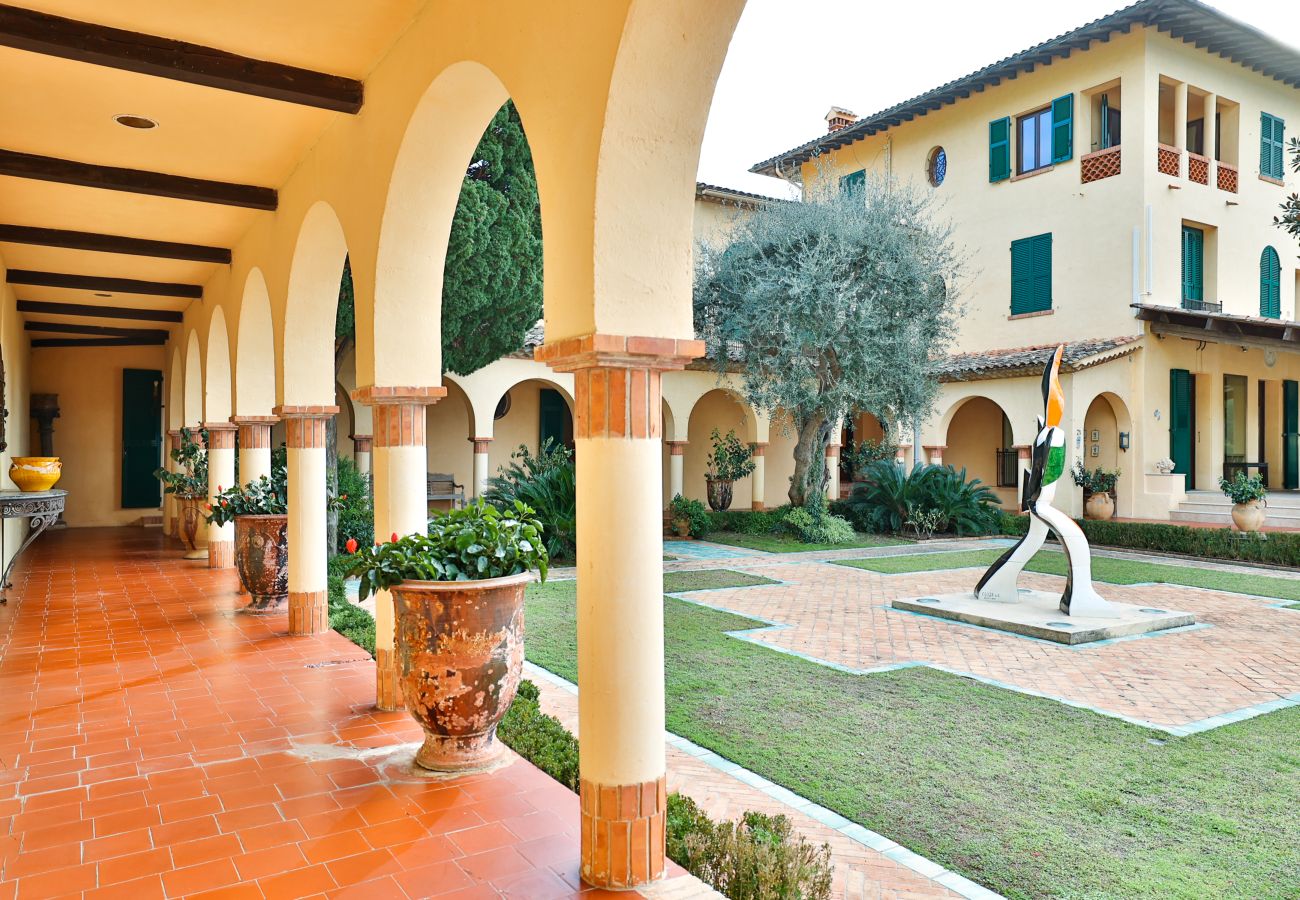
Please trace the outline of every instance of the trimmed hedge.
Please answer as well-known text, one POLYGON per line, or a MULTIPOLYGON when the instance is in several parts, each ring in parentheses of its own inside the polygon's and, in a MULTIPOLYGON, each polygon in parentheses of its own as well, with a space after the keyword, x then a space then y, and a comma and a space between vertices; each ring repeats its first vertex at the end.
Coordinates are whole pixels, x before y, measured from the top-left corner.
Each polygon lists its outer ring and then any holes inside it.
MULTIPOLYGON (((1194 528, 1175 524, 1076 520, 1092 545, 1134 550, 1155 551, 1207 558, 1291 566, 1300 565, 1300 533, 1271 532, 1263 539, 1246 538, 1231 529, 1194 528)), ((1022 536, 1028 529, 1028 516, 1002 513, 1000 530, 1004 535, 1022 536)))
POLYGON ((708 515, 711 523, 710 531, 757 535, 771 533, 780 527, 785 516, 792 508, 788 505, 762 511, 742 510, 710 511, 708 515))
POLYGON ((327 582, 328 612, 330 627, 363 649, 373 658, 375 654, 375 622, 371 614, 364 609, 349 602, 346 596, 346 590, 343 578, 335 575, 329 575, 327 582))
POLYGON ((539 690, 533 682, 525 679, 520 682, 515 698, 498 728, 498 736, 504 743, 544 772, 577 793, 579 781, 579 748, 577 739, 554 717, 540 711, 539 690))

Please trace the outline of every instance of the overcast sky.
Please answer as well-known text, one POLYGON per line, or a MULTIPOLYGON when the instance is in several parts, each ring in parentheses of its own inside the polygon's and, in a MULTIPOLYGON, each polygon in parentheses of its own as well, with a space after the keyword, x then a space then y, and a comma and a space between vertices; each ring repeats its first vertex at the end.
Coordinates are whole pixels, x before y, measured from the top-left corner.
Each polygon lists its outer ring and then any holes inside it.
MULTIPOLYGON (((1128 5, 1122 0, 986 0, 927 0, 923 2, 883 2, 879 0, 749 0, 732 42, 717 88, 703 145, 698 176, 702 181, 759 193, 780 194, 782 185, 778 180, 748 173, 750 165, 810 140, 825 131, 824 114, 833 104, 869 115, 1128 5)), ((1213 6, 1300 48, 1300 0, 1214 0, 1213 6)))

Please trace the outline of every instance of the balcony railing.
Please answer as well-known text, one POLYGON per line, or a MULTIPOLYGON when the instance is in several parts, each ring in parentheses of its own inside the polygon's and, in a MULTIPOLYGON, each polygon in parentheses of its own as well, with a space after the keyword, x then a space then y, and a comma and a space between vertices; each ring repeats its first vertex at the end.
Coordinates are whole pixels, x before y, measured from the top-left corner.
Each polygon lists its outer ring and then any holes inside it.
POLYGON ((1121 174, 1121 148, 1119 144, 1109 148, 1089 153, 1080 157, 1081 169, 1081 183, 1088 183, 1121 174))
POLYGON ((1160 173, 1175 177, 1179 177, 1181 173, 1181 157, 1182 151, 1178 148, 1163 144, 1158 144, 1157 153, 1157 168, 1160 173))
POLYGON ((1217 185, 1218 189, 1228 192, 1237 193, 1239 180, 1238 171, 1236 167, 1222 162, 1217 162, 1217 185))
POLYGON ((1189 152, 1188 157, 1188 176, 1191 181, 1208 186, 1209 182, 1209 176, 1210 162, 1207 157, 1194 153, 1189 152))
POLYGON ((1222 303, 1209 301, 1195 300, 1184 298, 1181 305, 1183 309, 1201 312, 1218 313, 1222 312, 1222 303))

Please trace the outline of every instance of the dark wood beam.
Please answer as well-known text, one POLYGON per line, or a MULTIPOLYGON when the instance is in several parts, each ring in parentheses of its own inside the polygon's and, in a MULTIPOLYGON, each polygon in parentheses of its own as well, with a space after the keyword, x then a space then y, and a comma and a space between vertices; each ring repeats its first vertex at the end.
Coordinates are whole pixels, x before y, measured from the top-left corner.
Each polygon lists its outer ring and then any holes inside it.
POLYGON ((191 43, 78 21, 7 5, 0 5, 0 44, 37 53, 266 98, 352 114, 359 112, 363 102, 363 84, 357 80, 244 56, 191 43))
POLYGON ((85 335, 100 337, 160 338, 165 341, 168 335, 168 331, 161 329, 147 329, 51 322, 39 321, 26 321, 24 325, 24 331, 47 333, 85 335))
POLYGON ((278 197, 275 189, 125 168, 105 166, 0 149, 0 175, 40 180, 79 186, 271 211, 277 208, 278 197))
POLYGON ((154 346, 162 346, 166 340, 161 340, 138 338, 117 338, 56 338, 32 339, 31 344, 32 348, 87 347, 154 346))
POLYGON ((230 249, 198 245, 59 229, 0 224, 0 242, 6 242, 111 253, 223 264, 230 264, 232 257, 230 249))
POLYGON ((203 291, 202 286, 194 284, 156 282, 124 278, 93 276, 11 269, 7 274, 8 283, 14 284, 111 292, 121 292, 148 295, 201 299, 203 291))
POLYGON ((17 300, 17 311, 22 312, 49 315, 108 318, 175 323, 182 323, 184 314, 179 311, 66 303, 21 300, 17 300))

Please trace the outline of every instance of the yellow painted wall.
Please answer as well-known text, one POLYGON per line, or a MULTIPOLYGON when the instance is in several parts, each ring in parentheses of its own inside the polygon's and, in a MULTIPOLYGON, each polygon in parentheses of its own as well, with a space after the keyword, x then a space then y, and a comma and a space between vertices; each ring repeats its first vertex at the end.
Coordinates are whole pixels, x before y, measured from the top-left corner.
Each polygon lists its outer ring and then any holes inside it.
POLYGON ((1116 416, 1108 400, 1103 397, 1096 397, 1088 408, 1084 421, 1083 452, 1081 458, 1084 466, 1090 469, 1101 467, 1111 471, 1118 467, 1118 429, 1116 416), (1098 455, 1094 456, 1091 449, 1096 446, 1098 455))
MULTIPOLYGON (((463 485, 467 499, 473 493, 473 447, 469 440, 470 434, 469 402, 463 391, 452 382, 447 382, 448 394, 426 410, 426 431, 427 473, 452 473, 456 482, 463 485)), ((447 503, 438 503, 439 508, 446 507, 447 503)))
MULTIPOLYGON (((58 486, 69 491, 65 519, 71 527, 133 524, 152 509, 124 509, 120 506, 121 486, 122 371, 127 368, 165 370, 165 357, 163 347, 102 347, 98 348, 37 348, 31 352, 30 393, 58 393, 61 416, 55 421, 54 448, 63 461, 63 475, 58 486)), ((30 435, 31 446, 38 446, 33 424, 22 423, 30 435)))
POLYGON ((986 485, 996 490, 1003 500, 1004 508, 1015 497, 1015 490, 1007 488, 997 488, 997 462, 996 451, 1003 448, 1003 424, 1004 412, 998 404, 987 398, 977 397, 964 403, 957 411, 948 427, 946 445, 942 462, 958 470, 965 468, 969 478, 978 478, 986 485))
MULTIPOLYGON (((29 406, 30 343, 23 329, 22 319, 16 308, 16 298, 12 288, 0 278, 0 355, 3 359, 5 379, 4 402, 8 415, 5 425, 7 448, 0 455, 0 470, 3 474, 3 487, 10 490, 16 488, 7 475, 12 457, 30 455, 31 438, 28 410, 29 406)), ((4 533, 5 565, 12 558, 27 533, 27 519, 4 520, 4 533)), ((4 270, 0 262, 0 277, 4 270)))
MULTIPOLYGON (((716 390, 704 395, 696 404, 691 413, 688 432, 688 444, 685 450, 683 472, 683 489, 686 497, 706 500, 707 492, 705 477, 707 458, 712 449, 711 432, 716 427, 724 437, 729 430, 734 430, 743 442, 754 424, 747 423, 745 411, 737 400, 726 391, 716 390)), ((732 509, 744 510, 751 508, 752 500, 751 478, 746 478, 734 483, 732 509)))

